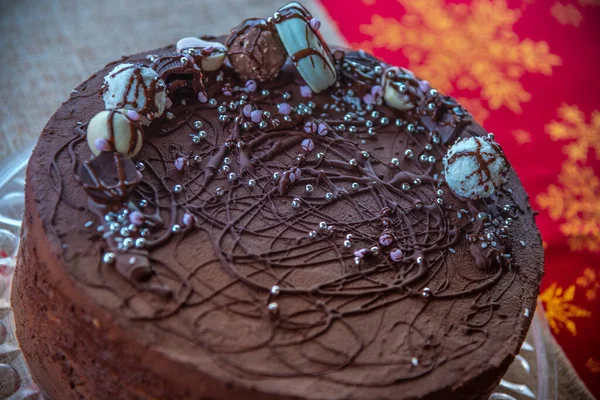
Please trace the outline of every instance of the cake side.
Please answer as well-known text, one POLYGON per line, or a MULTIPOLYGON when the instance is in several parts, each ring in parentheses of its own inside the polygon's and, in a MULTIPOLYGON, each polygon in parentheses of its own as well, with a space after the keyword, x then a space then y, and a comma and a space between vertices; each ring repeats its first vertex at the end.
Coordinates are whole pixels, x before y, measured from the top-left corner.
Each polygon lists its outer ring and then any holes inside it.
MULTIPOLYGON (((206 99, 175 96, 167 114, 144 127, 144 144, 133 160, 144 168, 141 179, 132 190, 133 209, 148 221, 160 221, 144 239, 150 244, 133 252, 106 245, 103 231, 121 215, 99 220, 77 171, 92 156, 85 142, 86 122, 104 109, 101 86, 117 63, 113 63, 76 89, 45 128, 28 168, 27 211, 14 297, 20 342, 36 376, 51 395, 58 396, 72 383, 79 394, 93 398, 161 397, 345 399, 358 398, 420 399, 441 398, 479 399, 493 389, 518 351, 531 320, 543 267, 543 250, 528 199, 514 171, 509 171, 497 193, 488 199, 471 200, 455 195, 443 180, 441 159, 458 138, 487 147, 486 134, 454 100, 433 92, 415 92, 416 111, 399 111, 377 101, 367 109, 352 109, 358 85, 342 95, 339 88, 317 93, 308 89, 296 71, 285 66, 274 81, 250 84, 228 70, 203 73, 206 99), (124 374, 137 382, 126 395, 114 381, 124 374), (47 322, 42 341, 31 329, 36 319, 47 322), (124 268, 123 261, 140 259, 149 260, 135 269, 124 268), (437 121, 438 116, 457 118, 457 123, 437 121), (254 107, 246 116, 244 104, 254 107), (122 363, 116 354, 129 355, 122 363)), ((363 53, 332 49, 338 75, 345 59, 369 68, 383 64, 363 53)), ((121 59, 121 64, 159 64, 162 57, 172 57, 174 46, 121 59)), ((457 181, 464 196, 489 194, 492 185, 475 190, 467 181, 457 181)), ((180 84, 166 80, 168 88, 180 84)))

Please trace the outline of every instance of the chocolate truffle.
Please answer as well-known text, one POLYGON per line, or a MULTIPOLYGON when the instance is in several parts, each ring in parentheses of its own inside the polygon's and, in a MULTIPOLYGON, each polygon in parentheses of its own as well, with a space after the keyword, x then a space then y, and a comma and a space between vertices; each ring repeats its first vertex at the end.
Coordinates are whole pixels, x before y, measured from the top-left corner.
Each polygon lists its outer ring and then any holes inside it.
POLYGON ((252 79, 262 82, 268 81, 274 79, 278 74, 286 59, 286 52, 280 39, 276 32, 266 20, 262 19, 250 19, 245 21, 237 27, 233 29, 231 34, 227 41, 228 51, 228 58, 235 71, 244 80, 252 79))

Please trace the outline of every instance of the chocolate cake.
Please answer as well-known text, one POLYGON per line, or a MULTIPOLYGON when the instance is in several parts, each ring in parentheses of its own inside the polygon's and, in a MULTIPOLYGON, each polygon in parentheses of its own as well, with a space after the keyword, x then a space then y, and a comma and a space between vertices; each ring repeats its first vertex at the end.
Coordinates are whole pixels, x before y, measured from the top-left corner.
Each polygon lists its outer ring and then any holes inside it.
POLYGON ((76 88, 44 128, 28 167, 22 239, 12 298, 19 342, 37 381, 52 399, 484 399, 494 389, 519 349, 530 324, 543 271, 542 244, 526 194, 498 144, 455 99, 442 94, 404 68, 391 66, 364 52, 327 46, 319 34, 320 22, 298 3, 289 3, 268 18, 246 20, 225 37, 185 38, 175 45, 122 58, 110 64, 76 88))

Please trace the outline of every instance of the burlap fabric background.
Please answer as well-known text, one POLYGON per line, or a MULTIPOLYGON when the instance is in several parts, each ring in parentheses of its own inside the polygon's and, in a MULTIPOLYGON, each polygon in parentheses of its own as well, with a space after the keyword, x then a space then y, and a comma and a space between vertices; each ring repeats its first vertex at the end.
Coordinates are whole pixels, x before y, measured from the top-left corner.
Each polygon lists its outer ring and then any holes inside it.
MULTIPOLYGON (((226 0, 130 0, 126 1, 110 0, 99 1, 87 0, 0 0, 0 163, 9 162, 11 155, 30 148, 35 142, 44 125, 76 85, 109 62, 123 55, 151 49, 174 43, 181 37, 211 33, 224 33, 247 17, 270 15, 275 9, 284 4, 286 0, 248 0, 244 1, 226 0)), ((557 362, 558 378, 557 385, 560 399, 585 399, 592 398, 576 376, 554 339, 548 334, 546 340, 557 362)), ((313 13, 324 21, 322 31, 329 43, 345 44, 345 40, 338 33, 334 24, 318 2, 313 0, 301 0, 313 13)))

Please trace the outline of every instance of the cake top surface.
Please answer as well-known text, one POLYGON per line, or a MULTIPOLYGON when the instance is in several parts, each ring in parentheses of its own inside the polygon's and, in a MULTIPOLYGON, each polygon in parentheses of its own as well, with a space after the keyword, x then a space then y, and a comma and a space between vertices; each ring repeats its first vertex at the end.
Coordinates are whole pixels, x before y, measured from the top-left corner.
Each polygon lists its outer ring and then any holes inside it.
POLYGON ((228 37, 183 38, 177 45, 128 57, 111 64, 77 88, 49 122, 34 153, 28 178, 55 250, 79 289, 129 334, 165 356, 184 362, 212 377, 264 393, 301 398, 419 398, 466 389, 475 399, 498 380, 497 371, 507 367, 526 333, 542 272, 541 242, 526 195, 498 145, 453 98, 441 94, 406 69, 390 66, 363 52, 329 47, 318 33, 320 22, 295 2, 268 18, 243 21, 228 37))

